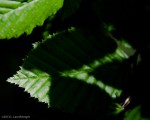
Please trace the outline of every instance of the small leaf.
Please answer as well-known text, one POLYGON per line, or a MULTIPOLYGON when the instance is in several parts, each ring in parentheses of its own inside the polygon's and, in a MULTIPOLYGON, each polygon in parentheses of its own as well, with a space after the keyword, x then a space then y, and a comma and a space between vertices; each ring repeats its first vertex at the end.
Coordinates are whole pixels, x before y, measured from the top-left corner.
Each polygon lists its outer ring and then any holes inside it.
POLYGON ((126 112, 125 115, 125 116, 124 120, 150 120, 146 118, 143 118, 141 115, 141 108, 142 107, 139 106, 135 107, 135 108, 131 110, 126 112))

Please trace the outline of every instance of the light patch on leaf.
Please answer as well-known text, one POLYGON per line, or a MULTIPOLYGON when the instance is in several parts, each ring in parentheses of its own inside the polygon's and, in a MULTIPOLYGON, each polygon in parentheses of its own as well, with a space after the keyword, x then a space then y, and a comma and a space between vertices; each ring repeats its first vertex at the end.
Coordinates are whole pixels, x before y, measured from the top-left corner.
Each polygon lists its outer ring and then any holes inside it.
POLYGON ((21 67, 21 70, 18 71, 17 74, 7 80, 8 82, 13 83, 17 85, 19 85, 19 87, 21 87, 25 88, 25 91, 29 93, 31 96, 39 99, 39 101, 47 103, 49 106, 50 100, 49 102, 49 97, 48 93, 49 95, 50 83, 50 79, 51 79, 49 75, 49 74, 46 73, 37 69, 31 70, 30 71, 25 69, 21 67))
MULTIPOLYGON (((66 33, 66 31, 52 35, 47 38, 41 42, 35 43, 33 49, 25 60, 23 65, 17 74, 12 77, 8 79, 8 82, 16 84, 23 88, 33 97, 38 98, 39 102, 44 102, 51 106, 51 100, 58 104, 53 104, 54 107, 64 108, 68 105, 64 106, 65 98, 69 99, 67 104, 69 103, 74 104, 74 109, 78 106, 76 104, 80 102, 79 98, 75 98, 75 104, 71 102, 72 98, 67 97, 73 93, 78 91, 80 84, 78 83, 89 85, 97 86, 102 91, 109 97, 109 96, 114 99, 120 96, 122 92, 122 90, 115 87, 107 84, 102 78, 98 78, 92 73, 98 68, 106 64, 110 64, 116 61, 119 63, 129 58, 127 57, 126 53, 118 46, 116 49, 113 49, 113 52, 108 51, 108 53, 100 57, 99 56, 100 52, 95 49, 89 49, 95 45, 93 42, 94 39, 96 43, 98 38, 91 35, 91 38, 87 37, 87 34, 84 32, 75 28, 71 28, 66 33), (92 53, 98 53, 98 56, 92 58, 92 53), (54 83, 56 84, 53 89, 51 89, 54 83), (75 81, 72 84, 71 81, 75 81), (63 101, 59 101, 60 98, 63 101), (57 96, 55 99, 55 95, 57 96)), ((84 86, 82 91, 85 95, 87 94, 86 87, 84 86)), ((107 80, 111 80, 110 76, 107 80)))

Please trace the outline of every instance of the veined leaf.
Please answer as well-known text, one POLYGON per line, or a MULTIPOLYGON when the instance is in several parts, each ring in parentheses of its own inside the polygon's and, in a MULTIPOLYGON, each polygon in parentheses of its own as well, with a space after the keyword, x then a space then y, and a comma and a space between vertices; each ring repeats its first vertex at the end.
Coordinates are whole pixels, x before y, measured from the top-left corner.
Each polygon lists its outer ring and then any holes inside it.
POLYGON ((129 57, 121 48, 117 47, 114 41, 102 35, 96 35, 88 30, 84 30, 76 29, 72 28, 72 29, 51 36, 47 39, 42 42, 43 43, 38 43, 34 44, 34 48, 29 55, 25 60, 23 65, 16 75, 8 79, 8 82, 16 84, 23 88, 33 97, 38 98, 40 102, 44 102, 51 106, 63 109, 64 111, 73 112, 79 110, 79 112, 87 111, 95 113, 95 111, 106 109, 106 106, 103 104, 110 104, 110 99, 114 98, 119 97, 122 91, 118 88, 106 84, 105 81, 96 78, 92 72, 97 68, 109 63, 113 63, 115 61, 121 62, 129 57), (83 103, 82 107, 80 108, 81 103, 83 103), (110 42, 110 46, 106 43, 110 42), (93 98, 96 97, 96 99, 93 98))
POLYGON ((30 34, 32 31, 34 27, 42 25, 46 18, 48 18, 48 16, 52 16, 61 8, 63 4, 63 0, 33 0, 30 2, 24 2, 22 3, 17 1, 5 0, 0 0, 0 39, 9 39, 13 37, 18 37, 25 32, 25 33, 30 34))

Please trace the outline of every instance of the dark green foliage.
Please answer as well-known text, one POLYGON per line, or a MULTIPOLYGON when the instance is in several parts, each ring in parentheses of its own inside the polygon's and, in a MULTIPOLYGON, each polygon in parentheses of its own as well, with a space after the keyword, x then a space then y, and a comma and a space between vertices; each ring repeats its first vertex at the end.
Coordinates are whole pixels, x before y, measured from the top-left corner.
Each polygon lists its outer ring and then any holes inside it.
POLYGON ((75 115, 80 118, 85 116, 92 119, 113 120, 149 120, 146 118, 150 118, 149 89, 149 81, 150 53, 149 30, 146 29, 150 27, 149 19, 150 11, 150 2, 145 0, 144 1, 116 0, 115 1, 109 0, 58 0, 10 0, 4 1, 0 0, 0 31, 1 29, 0 39, 19 40, 25 39, 30 40, 29 44, 33 43, 33 48, 26 57, 23 62, 23 64, 18 71, 13 77, 8 78, 8 82, 16 84, 30 94, 30 96, 38 99, 39 103, 42 102, 48 104, 48 109, 55 108, 60 110, 69 115, 70 113, 75 115), (35 27, 40 25, 42 27, 35 27))

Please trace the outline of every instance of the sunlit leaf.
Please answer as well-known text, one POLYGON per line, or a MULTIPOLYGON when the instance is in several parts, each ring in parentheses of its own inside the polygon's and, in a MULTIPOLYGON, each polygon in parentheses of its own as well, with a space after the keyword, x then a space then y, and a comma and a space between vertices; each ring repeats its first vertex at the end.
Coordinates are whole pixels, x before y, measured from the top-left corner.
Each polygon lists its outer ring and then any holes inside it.
POLYGON ((35 27, 37 26, 41 26, 48 17, 51 16, 53 17, 57 11, 61 8, 63 4, 63 0, 33 0, 29 2, 23 2, 8 0, 0 0, 0 39, 9 39, 13 37, 18 37, 24 33, 30 34, 35 27))

